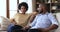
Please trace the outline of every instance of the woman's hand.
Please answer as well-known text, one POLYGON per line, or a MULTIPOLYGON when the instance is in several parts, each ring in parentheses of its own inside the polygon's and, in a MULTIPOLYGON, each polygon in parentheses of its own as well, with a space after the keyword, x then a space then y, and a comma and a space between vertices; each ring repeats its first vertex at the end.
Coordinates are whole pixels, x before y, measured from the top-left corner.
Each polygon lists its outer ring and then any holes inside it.
POLYGON ((26 26, 21 29, 25 30, 31 28, 29 27, 31 26, 26 26))
POLYGON ((26 26, 23 28, 28 29, 30 28, 30 26, 26 26))
POLYGON ((14 24, 15 25, 17 25, 16 21, 14 20, 16 19, 10 19, 10 22, 14 24))

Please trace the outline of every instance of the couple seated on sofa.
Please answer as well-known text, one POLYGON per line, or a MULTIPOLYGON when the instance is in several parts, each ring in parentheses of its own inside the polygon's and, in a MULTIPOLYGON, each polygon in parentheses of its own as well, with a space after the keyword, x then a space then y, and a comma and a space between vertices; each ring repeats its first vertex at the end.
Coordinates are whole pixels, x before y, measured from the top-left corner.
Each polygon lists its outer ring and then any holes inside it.
POLYGON ((26 12, 28 9, 28 4, 24 2, 23 2, 19 4, 18 7, 18 9, 23 13, 17 13, 12 20, 12 24, 10 26, 9 24, 8 31, 9 32, 48 32, 57 28, 58 28, 58 23, 54 16, 53 17, 52 13, 48 13, 47 10, 47 6, 45 4, 41 4, 40 2, 38 9, 37 7, 38 12, 34 12, 31 14, 26 14, 26 12))

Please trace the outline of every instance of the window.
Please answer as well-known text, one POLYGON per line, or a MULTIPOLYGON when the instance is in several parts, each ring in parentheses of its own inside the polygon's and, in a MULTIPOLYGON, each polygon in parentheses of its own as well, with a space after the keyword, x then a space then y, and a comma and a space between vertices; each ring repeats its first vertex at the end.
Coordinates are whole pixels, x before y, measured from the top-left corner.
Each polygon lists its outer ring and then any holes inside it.
MULTIPOLYGON (((9 8, 10 14, 10 18, 14 18, 13 17, 17 12, 17 0, 9 0, 9 6, 10 10, 9 8)), ((27 13, 31 13, 32 11, 32 0, 19 0, 19 3, 24 2, 28 3, 29 8, 28 9, 27 13)))
POLYGON ((9 0, 9 8, 10 14, 10 18, 14 18, 13 17, 17 12, 17 0, 9 0))
POLYGON ((6 0, 0 0, 0 16, 6 17, 6 0))
MULTIPOLYGON (((9 0, 9 6, 10 18, 14 18, 12 17, 17 13, 17 9, 18 3, 17 5, 17 0, 9 0)), ((19 3, 24 2, 28 3, 29 8, 28 9, 27 13, 32 13, 32 0, 19 0, 19 3)))
MULTIPOLYGON (((9 0, 9 11, 10 13, 9 14, 11 19, 13 16, 14 15, 17 13, 17 0, 9 0)), ((0 5, 1 3, 0 8, 0 16, 2 16, 6 17, 7 15, 6 7, 7 9, 6 4, 6 0, 0 0, 0 5)), ((27 13, 31 13, 32 11, 32 0, 19 0, 19 3, 24 2, 28 3, 29 8, 28 9, 27 13)))
MULTIPOLYGON (((6 17, 6 0, 0 0, 0 16, 6 17)), ((0 24, 2 20, 1 19, 0 17, 0 24)))

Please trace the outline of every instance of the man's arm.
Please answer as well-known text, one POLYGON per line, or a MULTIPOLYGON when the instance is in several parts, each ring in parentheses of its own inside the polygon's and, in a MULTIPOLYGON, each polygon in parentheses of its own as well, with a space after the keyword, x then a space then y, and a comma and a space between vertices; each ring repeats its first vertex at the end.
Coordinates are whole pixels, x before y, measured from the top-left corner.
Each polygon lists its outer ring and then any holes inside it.
POLYGON ((52 29, 50 28, 54 29, 58 28, 58 22, 56 18, 57 17, 55 17, 51 14, 48 15, 50 22, 51 20, 52 24, 49 28, 52 29))
POLYGON ((48 15, 50 22, 51 20, 52 24, 49 28, 46 28, 49 30, 53 30, 58 28, 58 22, 56 18, 51 14, 48 15))
POLYGON ((52 25, 48 28, 40 28, 37 30, 44 32, 49 32, 50 31, 58 28, 58 26, 54 24, 55 25, 52 25))
POLYGON ((50 30, 53 30, 58 28, 58 25, 52 24, 54 25, 52 25, 48 28, 46 29, 50 30))
POLYGON ((52 24, 50 24, 52 25, 47 28, 40 28, 41 31, 46 32, 53 30, 58 28, 58 22, 56 18, 51 14, 49 14, 48 17, 52 24))

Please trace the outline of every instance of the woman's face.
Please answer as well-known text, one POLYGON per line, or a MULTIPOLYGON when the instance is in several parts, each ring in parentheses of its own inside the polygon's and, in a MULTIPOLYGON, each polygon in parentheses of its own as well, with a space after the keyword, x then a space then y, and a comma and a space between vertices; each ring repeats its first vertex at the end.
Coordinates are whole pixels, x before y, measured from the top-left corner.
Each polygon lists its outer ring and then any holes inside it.
POLYGON ((21 6, 21 9, 20 9, 23 14, 24 12, 25 14, 26 10, 25 6, 21 6))

